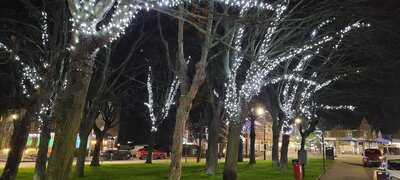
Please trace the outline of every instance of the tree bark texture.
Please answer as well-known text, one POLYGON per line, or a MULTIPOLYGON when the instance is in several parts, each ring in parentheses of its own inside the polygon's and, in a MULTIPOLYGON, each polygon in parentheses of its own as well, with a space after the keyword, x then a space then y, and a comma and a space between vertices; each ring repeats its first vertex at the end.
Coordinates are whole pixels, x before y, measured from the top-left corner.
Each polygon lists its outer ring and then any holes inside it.
POLYGON ((290 141, 290 135, 284 134, 282 136, 282 143, 280 159, 280 166, 282 169, 286 169, 288 166, 288 148, 290 141))
POLYGON ((77 45, 75 50, 71 52, 71 62, 69 71, 67 73, 67 85, 64 91, 57 98, 55 102, 54 121, 56 123, 54 144, 49 161, 47 172, 47 180, 64 180, 69 179, 71 166, 75 150, 75 140, 81 121, 86 99, 88 89, 92 74, 95 50, 98 44, 93 40, 85 39, 81 39, 81 42, 77 45))
POLYGON ((104 131, 102 132, 96 132, 95 130, 96 134, 96 143, 93 152, 92 160, 91 161, 90 166, 95 167, 101 166, 100 165, 100 152, 103 145, 103 141, 105 133, 104 131))
POLYGON ((241 130, 242 127, 240 123, 234 121, 229 124, 228 143, 226 154, 226 159, 224 167, 223 178, 225 180, 236 180, 237 178, 237 163, 239 151, 240 136, 241 130))
POLYGON ((238 158, 238 162, 243 162, 244 160, 244 153, 243 155, 244 145, 243 141, 240 137, 239 139, 239 143, 238 158))
POLYGON ((38 149, 37 157, 35 165, 35 169, 34 180, 45 180, 45 175, 47 162, 48 156, 49 141, 51 137, 51 131, 50 127, 51 125, 49 117, 48 119, 44 119, 42 125, 40 134, 39 151, 38 149))
POLYGON ((179 101, 179 105, 176 118, 176 122, 174 132, 173 138, 173 142, 171 156, 171 162, 170 167, 169 180, 179 180, 181 176, 181 163, 183 144, 183 133, 185 129, 186 120, 187 120, 191 108, 192 102, 192 98, 184 96, 181 96, 179 101))
POLYGON ((305 137, 302 133, 301 138, 301 145, 300 150, 305 150, 305 141, 307 137, 305 137))
POLYGON ((84 177, 84 169, 85 165, 86 157, 88 154, 87 146, 88 142, 88 136, 89 136, 96 119, 98 114, 96 109, 91 108, 87 114, 86 118, 81 122, 79 133, 80 141, 77 160, 76 169, 76 173, 77 177, 84 177))
POLYGON ((147 153, 148 153, 146 158, 146 162, 144 163, 148 164, 152 164, 153 154, 153 147, 149 146, 147 149, 147 153))
POLYGON ((202 154, 202 133, 199 133, 199 137, 198 142, 199 142, 198 149, 199 147, 197 154, 196 163, 200 163, 202 154))
POLYGON ((5 135, 5 131, 6 121, 5 115, 4 117, 2 113, 0 116, 0 149, 3 149, 4 148, 3 145, 5 138, 4 139, 5 135))
MULTIPOLYGON (((206 174, 209 175, 214 175, 217 167, 218 165, 218 134, 219 134, 218 130, 218 126, 221 119, 223 109, 223 105, 222 103, 218 103, 218 105, 213 107, 213 117, 209 124, 208 131, 208 145, 206 161, 206 174)), ((210 94, 210 96, 215 96, 212 94, 210 94)), ((214 99, 215 101, 215 98, 211 98, 214 99)))
POLYGON ((272 162, 274 167, 279 167, 279 141, 282 125, 282 124, 279 119, 278 115, 279 111, 279 105, 276 97, 277 97, 274 89, 270 88, 268 90, 270 102, 270 106, 272 121, 272 151, 271 156, 272 162))
POLYGON ((88 153, 87 148, 88 141, 88 137, 90 133, 86 136, 86 134, 81 134, 80 132, 79 136, 80 140, 79 147, 77 155, 76 171, 77 178, 78 177, 84 177, 85 175, 84 169, 85 165, 86 157, 88 153))
POLYGON ((19 165, 22 158, 28 137, 29 129, 32 122, 35 116, 35 113, 39 111, 41 103, 40 99, 35 97, 27 107, 26 111, 24 115, 18 114, 21 118, 14 123, 14 127, 10 142, 10 150, 8 154, 6 164, 4 168, 2 173, 1 180, 15 180, 18 170, 19 165))
POLYGON ((147 153, 146 162, 144 163, 148 164, 152 164, 153 156, 153 154, 154 148, 153 148, 155 140, 155 132, 151 132, 151 134, 149 138, 149 142, 148 145, 149 145, 146 150, 147 150, 148 154, 147 153))
MULTIPOLYGON (((180 89, 181 95, 179 99, 179 105, 177 109, 176 121, 174 130, 171 154, 171 160, 169 172, 169 180, 180 180, 182 167, 181 163, 183 144, 183 135, 185 128, 186 122, 188 118, 192 105, 193 101, 195 98, 201 85, 204 83, 206 76, 206 69, 208 57, 209 50, 211 43, 211 35, 213 19, 212 14, 214 13, 208 13, 207 33, 205 35, 205 39, 202 45, 202 48, 200 60, 195 67, 195 74, 191 83, 188 76, 188 71, 187 66, 184 55, 183 31, 184 27, 184 22, 181 18, 178 22, 178 56, 177 60, 179 65, 178 76, 181 83, 180 89)), ((184 11, 183 7, 179 7, 179 16, 183 17, 183 13, 184 11)), ((212 12, 213 10, 214 2, 211 0, 208 3, 212 12)))
POLYGON ((254 116, 251 120, 250 135, 250 152, 249 163, 250 165, 255 164, 256 164, 255 149, 255 140, 256 136, 255 131, 255 119, 254 116))

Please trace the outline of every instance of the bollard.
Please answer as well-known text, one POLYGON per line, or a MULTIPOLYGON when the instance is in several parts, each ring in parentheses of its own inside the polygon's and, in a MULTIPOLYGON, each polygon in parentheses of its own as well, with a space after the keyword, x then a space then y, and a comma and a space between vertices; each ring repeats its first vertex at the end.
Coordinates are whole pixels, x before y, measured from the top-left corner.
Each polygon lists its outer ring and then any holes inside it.
POLYGON ((301 180, 303 179, 302 166, 299 161, 300 160, 295 159, 293 160, 292 161, 293 168, 294 178, 296 180, 301 180))

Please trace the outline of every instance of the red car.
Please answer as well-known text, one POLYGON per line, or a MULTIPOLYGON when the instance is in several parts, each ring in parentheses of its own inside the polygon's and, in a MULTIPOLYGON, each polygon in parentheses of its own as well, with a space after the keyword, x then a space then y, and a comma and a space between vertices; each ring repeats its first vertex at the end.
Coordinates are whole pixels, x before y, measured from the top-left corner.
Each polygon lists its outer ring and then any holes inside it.
POLYGON ((380 166, 384 159, 380 150, 378 149, 365 149, 364 153, 363 154, 363 166, 366 167, 373 165, 378 166, 380 166))
MULTIPOLYGON (((166 159, 167 155, 167 153, 156 149, 153 149, 152 158, 153 159, 166 159)), ((142 148, 137 151, 137 157, 142 160, 146 159, 148 154, 146 146, 145 148, 142 148)))

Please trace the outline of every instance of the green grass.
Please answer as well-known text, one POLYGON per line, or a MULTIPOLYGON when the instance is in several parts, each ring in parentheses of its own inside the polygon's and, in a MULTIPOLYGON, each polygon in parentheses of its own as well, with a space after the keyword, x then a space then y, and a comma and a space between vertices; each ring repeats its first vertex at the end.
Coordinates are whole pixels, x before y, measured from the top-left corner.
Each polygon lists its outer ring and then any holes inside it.
MULTIPOLYGON (((97 168, 86 167, 86 178, 73 178, 76 180, 158 180, 167 179, 168 169, 168 164, 128 164, 124 165, 103 165, 97 168)), ((275 180, 293 180, 293 173, 290 165, 288 169, 284 170, 279 170, 272 167, 271 161, 257 161, 257 164, 253 166, 248 166, 247 163, 239 163, 238 170, 239 180, 266 180, 270 179, 275 180)), ((218 180, 222 179, 222 164, 220 164, 216 176, 210 177, 204 174, 203 168, 203 164, 188 163, 183 166, 182 179, 193 180, 218 180)), ((321 174, 322 160, 315 159, 311 159, 306 167, 306 180, 314 180, 321 174)), ((24 169, 20 169, 17 179, 20 180, 32 180, 32 173, 33 169, 29 168, 24 169)))

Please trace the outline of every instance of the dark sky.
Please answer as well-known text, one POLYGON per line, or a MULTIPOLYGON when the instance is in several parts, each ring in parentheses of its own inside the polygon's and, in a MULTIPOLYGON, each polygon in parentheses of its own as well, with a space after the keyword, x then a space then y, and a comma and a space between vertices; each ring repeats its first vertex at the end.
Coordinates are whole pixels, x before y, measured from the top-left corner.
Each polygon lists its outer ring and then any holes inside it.
MULTIPOLYGON (((370 0, 365 7, 352 7, 354 16, 360 16, 376 24, 375 30, 366 35, 353 38, 354 54, 353 58, 358 58, 367 64, 367 68, 365 76, 368 80, 361 81, 357 84, 347 85, 347 90, 352 93, 356 93, 365 98, 361 102, 365 107, 361 113, 373 112, 371 115, 367 113, 371 120, 377 127, 389 132, 400 127, 390 128, 390 125, 395 124, 400 120, 398 105, 400 100, 398 96, 400 89, 398 84, 400 75, 397 73, 399 68, 400 38, 400 0, 370 0)), ((149 123, 147 115, 147 109, 143 104, 147 97, 144 84, 146 77, 146 71, 149 58, 152 65, 160 71, 157 86, 164 89, 168 78, 169 70, 165 66, 165 60, 163 47, 158 34, 156 13, 150 12, 135 20, 135 24, 128 30, 126 35, 122 38, 116 51, 113 56, 114 62, 119 62, 126 57, 131 46, 142 30, 146 33, 146 40, 142 47, 137 50, 129 65, 133 68, 126 76, 124 80, 135 77, 129 85, 130 91, 122 97, 123 110, 121 116, 120 135, 121 141, 132 140, 138 143, 145 143, 147 137, 149 137, 149 123), (141 70, 135 70, 134 67, 146 67, 141 70)), ((19 1, 8 0, 0 6, 0 28, 7 28, 1 22, 1 18, 8 17, 19 19, 23 19, 30 16, 19 1)), ((12 89, 10 85, 10 79, 5 77, 3 74, 10 74, 10 65, 5 65, 0 63, 0 95, 1 101, 0 108, 5 109, 1 105, 5 105, 5 101, 9 99, 12 89)), ((172 18, 162 15, 162 27, 167 39, 171 45, 171 51, 173 52, 176 39, 176 21, 172 18)), ((199 52, 199 35, 188 29, 185 38, 186 44, 190 45, 186 54, 192 54, 195 60, 199 52)), ((171 116, 167 122, 161 126, 161 135, 157 138, 166 144, 171 136, 174 123, 174 113, 170 112, 171 116)), ((0 31, 0 40, 4 39, 6 35, 3 31, 0 31)), ((171 53, 172 60, 175 56, 175 53, 171 53)))

